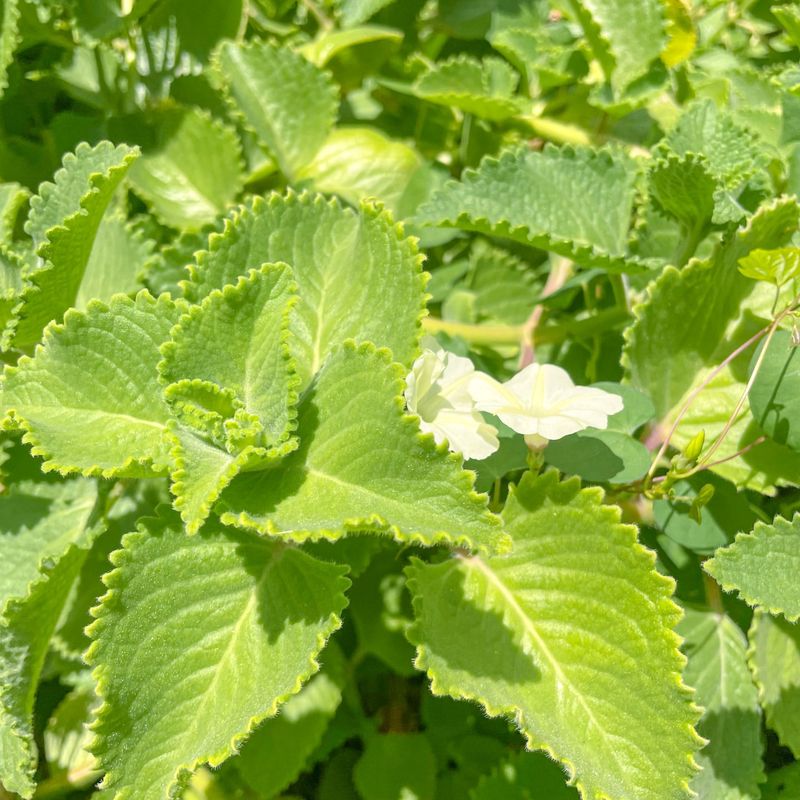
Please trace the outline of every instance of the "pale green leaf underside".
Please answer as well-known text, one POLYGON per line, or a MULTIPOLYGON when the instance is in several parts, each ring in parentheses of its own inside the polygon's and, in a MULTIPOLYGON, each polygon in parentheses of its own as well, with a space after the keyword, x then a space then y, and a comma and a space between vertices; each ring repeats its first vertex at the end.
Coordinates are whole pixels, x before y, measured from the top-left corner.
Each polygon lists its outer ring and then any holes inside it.
POLYGON ((182 109, 171 109, 159 112, 148 124, 154 127, 156 142, 152 149, 145 148, 143 155, 133 166, 130 172, 130 180, 133 187, 148 203, 157 217, 166 224, 177 228, 196 230, 218 217, 236 197, 242 186, 241 146, 234 130, 195 108, 190 110, 182 109))
POLYGON ((679 676, 683 665, 673 629, 681 614, 671 599, 672 584, 655 571, 653 556, 636 542, 635 529, 620 524, 618 511, 603 504, 600 490, 582 490, 576 480, 559 484, 555 471, 539 477, 527 476, 509 499, 503 519, 515 545, 511 554, 486 560, 476 557, 456 557, 435 565, 415 564, 409 572, 417 619, 410 636, 418 647, 417 665, 429 673, 433 693, 479 701, 490 714, 512 714, 532 749, 544 749, 567 766, 585 800, 676 800, 685 798, 698 739, 692 727, 698 715, 679 676))
POLYGON ((30 196, 30 191, 19 183, 13 182, 0 183, 0 243, 7 244, 11 242, 14 234, 18 216, 21 210, 30 196))
POLYGON ((216 68, 221 75, 232 104, 271 152, 287 177, 293 178, 298 170, 310 162, 326 138, 335 120, 337 104, 337 92, 328 75, 300 55, 285 47, 281 48, 262 42, 241 43, 224 42, 216 53, 216 68))
POLYGON ((791 621, 800 619, 800 583, 797 578, 800 573, 800 513, 790 521, 777 516, 771 525, 758 521, 751 533, 740 533, 733 544, 716 551, 714 558, 705 562, 704 567, 721 585, 727 591, 737 591, 743 599, 751 605, 761 607, 772 613, 783 614, 791 621))
POLYGON ((342 208, 338 202, 307 194, 272 195, 267 200, 257 198, 235 215, 223 234, 211 236, 210 250, 199 255, 193 282, 185 285, 187 296, 196 302, 213 290, 236 282, 238 277, 265 263, 284 262, 290 265, 298 288, 298 302, 292 313, 290 347, 303 388, 307 386, 333 348, 349 338, 389 347, 397 361, 409 367, 417 353, 418 323, 424 309, 424 281, 419 255, 413 240, 406 238, 388 215, 366 204, 358 211, 342 208))
POLYGON ((658 0, 570 0, 570 5, 584 28, 587 39, 607 78, 617 90, 622 90, 635 80, 645 74, 666 43, 665 29, 665 6, 658 0))
POLYGON ((313 41, 303 45, 299 48, 299 52, 306 58, 318 67, 323 67, 339 54, 359 45, 379 42, 383 42, 385 47, 390 48, 392 43, 397 44, 402 41, 403 35, 401 31, 391 28, 374 25, 369 25, 341 30, 322 30, 313 41))
POLYGON ((33 445, 33 454, 46 457, 45 468, 105 475, 148 474, 151 468, 158 470, 165 466, 163 435, 169 414, 155 371, 160 358, 159 348, 180 316, 177 306, 164 295, 156 301, 144 290, 133 300, 118 294, 108 306, 93 302, 85 313, 73 311, 66 315, 64 324, 49 327, 33 358, 23 357, 16 367, 6 369, 1 398, 4 414, 26 431, 25 440, 33 445))
POLYGON ((768 726, 776 732, 782 744, 791 749, 796 758, 800 758, 800 626, 779 617, 774 617, 757 609, 749 634, 750 644, 749 659, 751 670, 758 686, 761 704, 765 712, 768 726))
POLYGON ((299 450, 286 457, 278 469, 240 475, 221 496, 224 522, 295 540, 324 537, 336 538, 348 531, 368 530, 388 533, 400 541, 414 541, 427 545, 442 542, 490 550, 503 546, 506 540, 497 518, 486 510, 486 498, 474 493, 471 476, 461 469, 460 458, 433 444, 432 436, 421 437, 415 418, 403 414, 403 370, 370 345, 355 346, 349 342, 329 358, 300 404, 298 419, 299 450))
POLYGON ((690 608, 685 611, 686 616, 678 626, 678 631, 684 638, 683 648, 688 658, 683 680, 696 691, 695 701, 705 709, 697 731, 709 742, 697 757, 702 771, 694 777, 691 787, 702 800, 754 800, 759 797, 758 784, 764 781, 761 735, 761 716, 757 690, 753 682, 746 658, 747 641, 739 627, 728 616, 690 608))
POLYGON ((417 79, 413 88, 417 96, 430 102, 449 107, 455 107, 479 117, 491 120, 500 120, 513 116, 522 110, 524 100, 514 96, 519 80, 518 74, 504 61, 498 58, 490 57, 480 62, 470 57, 458 56, 434 65, 417 79))
POLYGON ((317 668, 316 657, 330 634, 340 625, 339 615, 346 603, 343 593, 348 584, 341 567, 319 561, 293 548, 213 525, 194 537, 186 537, 178 520, 148 520, 139 533, 129 535, 112 559, 117 568, 105 578, 109 589, 95 613, 97 618, 89 630, 94 641, 87 656, 94 669, 103 703, 94 726, 95 738, 90 749, 106 770, 107 796, 128 800, 157 800, 179 797, 190 775, 200 763, 221 764, 260 720, 272 714, 317 668))
POLYGON ((2 528, 0 543, 10 571, 2 580, 2 616, 0 620, 0 784, 28 799, 33 793, 37 758, 33 727, 33 705, 37 685, 50 640, 71 587, 85 558, 95 531, 87 526, 96 501, 96 487, 92 482, 79 480, 65 484, 20 486, 14 494, 2 497, 2 528))
POLYGON ((356 127, 333 130, 312 161, 298 173, 298 181, 308 180, 316 191, 336 194, 355 206, 364 198, 375 198, 395 210, 412 176, 423 162, 420 157, 409 145, 389 139, 377 130, 356 127))
POLYGON ((45 325, 52 320, 60 321, 65 311, 76 304, 87 268, 90 263, 98 229, 114 192, 138 154, 138 150, 121 145, 115 148, 110 142, 102 142, 93 148, 81 143, 73 154, 65 155, 63 168, 57 172, 54 184, 43 184, 38 195, 31 200, 31 210, 25 230, 32 236, 38 254, 44 261, 44 266, 30 276, 31 285, 26 288, 14 339, 16 346, 29 346, 39 341, 45 325))
POLYGON ((465 170, 461 182, 450 182, 437 192, 419 211, 415 221, 422 224, 455 227, 507 238, 564 255, 586 266, 633 270, 641 268, 635 257, 626 254, 629 229, 635 191, 636 167, 626 156, 604 151, 548 147, 540 153, 526 148, 509 149, 498 158, 485 158, 476 170, 465 170))

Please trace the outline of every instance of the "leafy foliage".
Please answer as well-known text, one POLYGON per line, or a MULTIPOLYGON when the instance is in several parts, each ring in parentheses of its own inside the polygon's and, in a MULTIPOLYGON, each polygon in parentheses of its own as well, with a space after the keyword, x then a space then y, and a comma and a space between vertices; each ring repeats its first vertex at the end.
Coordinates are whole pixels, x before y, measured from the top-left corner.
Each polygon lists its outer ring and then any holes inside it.
POLYGON ((794 4, 669 0, 205 0, 0 0, 0 628, 0 798, 199 800, 533 800, 774 800, 798 795, 800 414, 797 357, 800 322, 800 17, 794 4))

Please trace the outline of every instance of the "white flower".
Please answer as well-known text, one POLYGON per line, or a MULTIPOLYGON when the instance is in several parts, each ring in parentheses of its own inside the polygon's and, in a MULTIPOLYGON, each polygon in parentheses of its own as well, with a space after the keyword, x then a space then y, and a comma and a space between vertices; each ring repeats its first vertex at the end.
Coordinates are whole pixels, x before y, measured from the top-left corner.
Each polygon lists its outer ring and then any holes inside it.
POLYGON ((556 440, 589 427, 605 429, 608 423, 608 417, 622 410, 623 402, 619 396, 599 389, 575 385, 566 371, 555 365, 532 363, 502 385, 485 374, 471 383, 470 390, 478 409, 495 415, 516 432, 524 434, 530 445, 540 447, 548 440, 556 440))
POLYGON ((435 349, 426 348, 414 363, 406 381, 405 397, 409 411, 420 416, 420 427, 422 431, 432 433, 438 445, 447 440, 450 450, 461 452, 466 459, 484 459, 498 449, 497 429, 486 423, 477 409, 469 387, 478 374, 470 360, 445 351, 433 340, 425 339, 424 345, 432 344, 435 349))

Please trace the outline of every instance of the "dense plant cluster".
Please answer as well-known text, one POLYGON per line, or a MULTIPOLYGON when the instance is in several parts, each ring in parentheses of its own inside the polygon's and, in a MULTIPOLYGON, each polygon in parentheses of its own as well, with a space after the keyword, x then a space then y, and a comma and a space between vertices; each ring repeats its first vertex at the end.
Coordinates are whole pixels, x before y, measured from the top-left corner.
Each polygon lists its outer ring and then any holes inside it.
POLYGON ((241 800, 799 800, 800 787, 800 4, 698 0, 0 0, 0 799, 241 800))

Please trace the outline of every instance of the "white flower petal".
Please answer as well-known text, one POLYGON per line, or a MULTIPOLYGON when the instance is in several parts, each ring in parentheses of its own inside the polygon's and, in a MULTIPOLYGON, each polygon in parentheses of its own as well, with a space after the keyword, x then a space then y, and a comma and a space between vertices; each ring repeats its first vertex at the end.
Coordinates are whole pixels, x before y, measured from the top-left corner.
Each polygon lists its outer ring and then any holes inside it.
POLYGON ((619 396, 595 388, 575 386, 566 370, 554 365, 534 363, 523 369, 503 385, 488 379, 474 379, 469 387, 479 409, 494 414, 515 431, 529 436, 536 435, 552 440, 558 439, 589 427, 606 429, 609 416, 622 410, 623 402, 619 396))
POLYGON ((450 450, 462 453, 465 459, 484 459, 496 451, 499 447, 499 441, 497 437, 497 430, 492 426, 486 423, 478 412, 467 413, 445 410, 438 415, 432 427, 435 440, 439 443, 446 440, 450 450))

